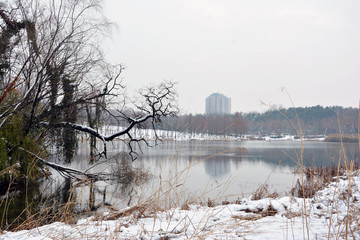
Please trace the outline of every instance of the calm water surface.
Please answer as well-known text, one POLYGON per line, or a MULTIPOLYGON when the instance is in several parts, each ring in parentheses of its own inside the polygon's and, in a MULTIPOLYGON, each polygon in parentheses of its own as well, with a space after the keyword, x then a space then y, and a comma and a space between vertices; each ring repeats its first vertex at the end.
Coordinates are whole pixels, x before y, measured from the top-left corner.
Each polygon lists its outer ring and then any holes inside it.
MULTIPOLYGON (((150 177, 147 182, 133 185, 127 185, 103 182, 96 182, 97 193, 96 201, 101 202, 104 198, 104 191, 106 195, 106 201, 116 206, 122 207, 130 201, 137 201, 144 198, 154 192, 161 185, 163 192, 170 189, 174 190, 173 196, 181 195, 180 202, 189 201, 193 199, 205 201, 209 198, 219 201, 226 200, 234 200, 252 195, 262 184, 267 184, 269 191, 275 191, 283 195, 288 193, 296 180, 294 172, 297 168, 302 149, 301 142, 295 141, 171 141, 167 141, 155 147, 150 148, 142 146, 143 153, 132 165, 149 172, 150 177)), ((342 147, 339 143, 311 142, 303 142, 303 160, 305 165, 321 166, 332 165, 337 165, 342 147)), ((77 158, 72 164, 72 167, 84 170, 88 168, 88 155, 89 151, 87 143, 82 143, 77 158)), ((359 161, 358 144, 345 144, 346 153, 349 159, 359 161)), ((114 159, 105 164, 101 164, 90 170, 93 172, 110 172, 114 165, 114 159)), ((115 155, 124 149, 120 141, 109 145, 110 149, 109 155, 115 155)), ((83 198, 84 203, 88 197, 90 191, 85 187, 77 189, 78 196, 83 198)), ((51 188, 47 185, 47 191, 53 191, 63 184, 63 179, 59 176, 51 188)))
MULTIPOLYGON (((138 181, 133 184, 127 184, 100 181, 93 183, 92 189, 88 183, 77 185, 74 189, 74 182, 65 179, 53 170, 51 179, 41 182, 40 187, 27 194, 35 199, 43 199, 51 194, 60 202, 66 202, 71 191, 77 197, 77 211, 89 210, 89 196, 93 196, 95 206, 99 206, 105 202, 119 208, 143 200, 160 188, 156 195, 165 199, 164 203, 179 204, 191 201, 205 201, 209 198, 219 203, 224 200, 234 200, 252 195, 261 185, 266 184, 270 192, 275 191, 282 195, 288 194, 297 178, 294 173, 298 166, 302 145, 297 141, 167 141, 155 147, 150 148, 142 146, 142 153, 132 165, 147 172, 149 176, 147 181, 138 181)), ((342 149, 340 143, 310 142, 303 142, 303 160, 305 165, 322 166, 337 165, 342 149)), ((103 163, 92 167, 88 172, 98 172, 109 173, 118 166, 118 162, 121 158, 113 157, 126 150, 120 141, 116 141, 108 146, 110 159, 103 163)), ((89 149, 88 142, 79 143, 78 155, 70 166, 83 171, 89 169, 89 149)), ((14 205, 11 209, 14 218, 22 212, 26 195, 21 193, 14 198, 14 205)), ((359 155, 358 144, 348 143, 344 145, 348 159, 359 162, 359 155)), ((57 161, 54 156, 53 161, 57 161)))
MULTIPOLYGON (((147 148, 142 156, 139 160, 143 166, 150 169, 156 175, 162 174, 165 179, 175 175, 185 169, 190 164, 192 165, 186 175, 185 182, 186 189, 192 193, 198 194, 203 192, 205 188, 212 191, 208 192, 205 197, 213 198, 217 197, 219 193, 219 189, 223 190, 222 195, 232 200, 239 197, 249 196, 261 185, 267 183, 270 191, 276 191, 283 194, 287 193, 291 188, 294 182, 294 171, 298 166, 302 149, 301 142, 297 141, 244 141, 240 142, 236 141, 190 141, 176 142, 167 142, 154 148, 147 148), (218 186, 225 184, 225 190, 218 186)), ((340 143, 310 142, 303 142, 303 160, 305 165, 321 166, 332 165, 337 165, 341 148, 340 143)), ((352 160, 358 160, 359 157, 358 144, 345 144, 345 146, 348 158, 352 160)))

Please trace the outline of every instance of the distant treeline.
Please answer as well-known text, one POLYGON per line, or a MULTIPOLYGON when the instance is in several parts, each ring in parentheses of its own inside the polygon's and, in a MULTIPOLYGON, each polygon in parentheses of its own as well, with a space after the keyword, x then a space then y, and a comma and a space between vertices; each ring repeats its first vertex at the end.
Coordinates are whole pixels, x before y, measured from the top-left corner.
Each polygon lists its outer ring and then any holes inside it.
MULTIPOLYGON (((299 134, 299 122, 304 135, 324 135, 339 134, 339 125, 342 134, 351 135, 357 134, 358 130, 358 108, 347 108, 336 106, 328 107, 315 106, 311 107, 303 107, 273 110, 269 110, 263 113, 254 112, 246 113, 237 113, 226 115, 187 114, 169 118, 164 118, 161 123, 157 123, 157 129, 193 133, 201 133, 240 136, 246 134, 266 135, 275 134, 290 134, 295 135, 299 134)), ((129 121, 125 118, 118 122, 110 121, 105 113, 103 120, 105 124, 125 126, 129 121)), ((147 128, 152 127, 145 124, 137 126, 143 128, 147 128)), ((136 118, 137 113, 132 113, 136 118)), ((115 112, 108 114, 116 114, 115 112)))
POLYGON ((191 114, 178 116, 177 118, 167 118, 158 126, 160 129, 194 133, 201 133, 222 134, 238 136, 245 134, 257 134, 261 135, 278 134, 293 134, 295 135, 299 133, 299 122, 304 135, 326 135, 339 133, 339 126, 343 134, 356 134, 358 131, 358 108, 345 108, 337 106, 330 107, 314 106, 312 107, 305 107, 271 110, 261 113, 254 112, 248 113, 238 113, 227 115, 209 115, 199 114, 193 115, 191 114))
POLYGON ((248 133, 247 123, 244 117, 239 112, 234 114, 226 115, 205 115, 201 114, 193 115, 192 114, 186 115, 182 115, 175 118, 168 118, 164 120, 159 124, 158 128, 165 130, 178 131, 182 132, 195 133, 218 134, 225 135, 229 135, 240 136, 244 134, 248 133))
POLYGON ((244 116, 247 121, 249 132, 263 134, 276 133, 297 134, 299 130, 299 122, 304 135, 322 135, 335 134, 339 133, 339 128, 341 129, 341 133, 346 134, 354 134, 358 132, 358 108, 345 108, 337 106, 328 107, 324 107, 317 105, 319 106, 307 107, 289 108, 287 109, 271 110, 261 114, 259 113, 252 113, 244 114, 244 116))

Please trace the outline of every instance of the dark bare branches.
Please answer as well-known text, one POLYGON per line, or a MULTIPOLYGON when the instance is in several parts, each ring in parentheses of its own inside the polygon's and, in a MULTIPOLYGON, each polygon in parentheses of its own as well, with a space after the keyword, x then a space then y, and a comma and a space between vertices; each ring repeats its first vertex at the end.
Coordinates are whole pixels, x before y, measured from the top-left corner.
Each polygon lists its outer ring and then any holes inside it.
MULTIPOLYGON (((6 5, 0 5, 0 38, 7 40, 0 42, 0 89, 0 136, 4 126, 11 127, 13 119, 18 119, 22 130, 22 137, 12 143, 8 138, 7 143, 23 148, 30 154, 31 150, 24 147, 24 139, 32 139, 34 144, 46 149, 50 145, 55 144, 62 152, 65 162, 71 162, 76 152, 77 134, 83 133, 90 137, 91 155, 90 163, 96 163, 95 158, 107 158, 107 143, 119 138, 128 146, 128 151, 134 161, 138 155, 135 146, 145 142, 150 147, 150 142, 145 138, 132 133, 132 129, 147 128, 154 130, 155 144, 159 139, 155 129, 163 118, 177 115, 176 94, 173 83, 167 82, 141 90, 135 105, 125 94, 125 87, 120 76, 124 69, 122 65, 111 65, 106 62, 100 47, 101 40, 110 32, 112 25, 101 13, 101 0, 51 0, 47 1, 37 0, 28 1, 22 0, 11 1, 6 5), (105 116, 122 127, 121 131, 107 135, 100 132, 105 116), (97 150, 96 140, 103 143, 102 151, 97 150)), ((48 166, 72 176, 82 173, 68 169, 64 166, 43 162, 48 166)))
MULTIPOLYGON (((156 139, 154 140, 159 140, 159 139, 156 133, 155 123, 161 122, 162 118, 169 116, 173 117, 177 115, 178 111, 176 103, 176 94, 174 88, 174 83, 169 82, 165 82, 156 87, 150 87, 146 90, 142 90, 140 94, 144 99, 143 105, 137 105, 137 114, 134 118, 128 115, 123 111, 121 116, 127 120, 127 125, 120 131, 111 135, 106 136, 99 133, 99 131, 94 128, 75 123, 67 122, 59 122, 51 126, 57 128, 70 128, 90 135, 98 139, 104 143, 104 150, 102 153, 106 158, 106 142, 110 142, 117 138, 123 137, 127 140, 123 140, 128 146, 130 154, 135 161, 137 154, 133 149, 133 143, 145 142, 149 146, 150 146, 145 138, 135 138, 131 135, 130 131, 135 128, 140 126, 140 125, 148 123, 154 131, 156 139)), ((48 122, 41 122, 42 125, 50 126, 48 122)))

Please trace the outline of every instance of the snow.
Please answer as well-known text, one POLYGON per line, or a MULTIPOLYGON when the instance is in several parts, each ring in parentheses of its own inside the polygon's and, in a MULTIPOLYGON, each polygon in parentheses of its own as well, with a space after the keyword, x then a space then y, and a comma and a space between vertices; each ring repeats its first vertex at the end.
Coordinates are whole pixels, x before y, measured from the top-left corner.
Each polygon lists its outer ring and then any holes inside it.
POLYGON ((122 213, 128 212, 126 216, 115 218, 113 214, 108 212, 88 218, 79 220, 76 224, 72 225, 58 222, 33 229, 16 232, 5 232, 0 239, 25 239, 29 240, 50 239, 256 239, 345 239, 346 227, 348 221, 348 237, 352 239, 360 239, 359 213, 360 203, 360 172, 356 171, 351 175, 337 178, 325 188, 317 192, 313 198, 306 199, 291 197, 285 197, 274 199, 251 200, 252 196, 239 200, 235 203, 211 207, 199 205, 192 205, 172 208, 165 211, 144 211, 140 205, 129 208, 123 209, 122 213))
MULTIPOLYGON (((324 141, 325 136, 305 136, 301 139, 296 137, 292 135, 268 136, 263 136, 261 137, 253 135, 232 136, 228 135, 222 135, 203 133, 192 133, 175 131, 165 130, 156 130, 156 133, 159 138, 169 140, 183 141, 192 140, 229 140, 246 140, 256 138, 254 139, 269 141, 289 141, 293 140, 298 141, 324 141)), ((134 137, 139 138, 144 138, 149 140, 157 138, 153 129, 140 129, 134 128, 130 130, 130 134, 134 137)), ((113 135, 117 135, 117 133, 122 132, 126 129, 123 127, 112 125, 107 125, 99 129, 99 135, 109 138, 113 135), (105 136, 109 134, 111 136, 105 136)), ((119 139, 126 139, 128 136, 120 136, 119 139)))
MULTIPOLYGON (((160 130, 156 130, 156 134, 155 133, 153 129, 137 129, 135 128, 130 130, 130 134, 134 137, 139 138, 143 138, 151 140, 156 138, 156 136, 160 137, 162 139, 182 141, 191 140, 239 140, 238 137, 231 136, 202 133, 191 133, 175 131, 160 130)), ((100 128, 100 133, 114 135, 118 132, 124 131, 125 128, 117 126, 111 125, 113 126, 104 126, 101 130, 100 128)), ((128 136, 123 136, 119 138, 125 138, 128 136)))

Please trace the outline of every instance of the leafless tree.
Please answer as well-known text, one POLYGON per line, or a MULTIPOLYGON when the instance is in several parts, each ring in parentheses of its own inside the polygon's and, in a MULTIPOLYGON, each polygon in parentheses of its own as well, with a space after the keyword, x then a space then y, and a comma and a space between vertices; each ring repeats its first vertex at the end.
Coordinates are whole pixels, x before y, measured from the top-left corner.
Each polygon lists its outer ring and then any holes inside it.
MULTIPOLYGON (((147 124, 155 130, 155 125, 164 117, 176 115, 178 110, 176 104, 176 94, 173 83, 167 82, 144 89, 140 93, 141 99, 130 106, 125 105, 123 93, 124 86, 121 81, 120 75, 124 69, 121 65, 112 66, 105 62, 100 46, 102 38, 111 31, 112 25, 101 13, 101 0, 50 0, 46 1, 38 0, 14 0, 7 3, 0 4, 0 92, 0 129, 7 124, 12 116, 19 115, 24 123, 24 136, 32 135, 36 142, 43 144, 51 139, 61 143, 64 150, 65 160, 70 163, 76 149, 76 133, 81 132, 91 135, 93 147, 96 139, 102 141, 104 145, 103 151, 98 153, 98 157, 107 157, 106 143, 118 138, 125 142, 133 159, 138 155, 132 147, 140 142, 149 143, 143 138, 137 138, 131 135, 131 129, 147 124), (101 113, 106 113, 117 122, 127 122, 123 130, 109 136, 101 135, 98 130, 101 113), (86 126, 78 121, 78 112, 86 112, 88 121, 86 126)), ((22 146, 22 142, 18 143, 6 142, 30 151, 22 146)), ((63 167, 60 171, 66 171, 67 167, 63 167)))

